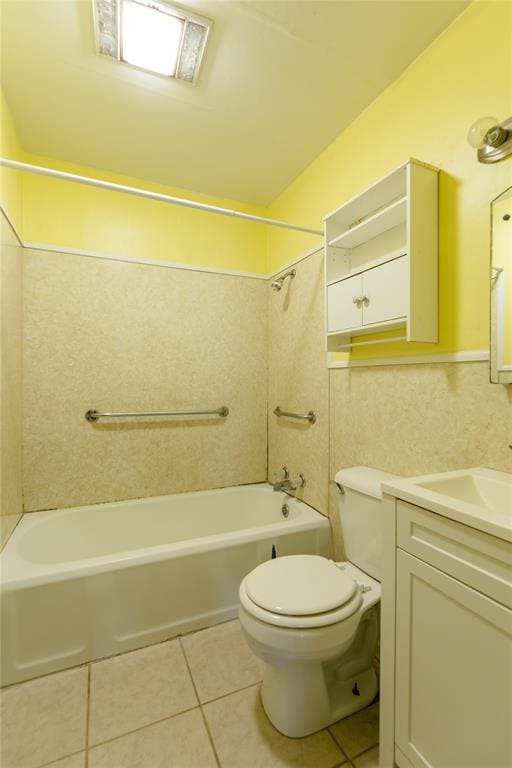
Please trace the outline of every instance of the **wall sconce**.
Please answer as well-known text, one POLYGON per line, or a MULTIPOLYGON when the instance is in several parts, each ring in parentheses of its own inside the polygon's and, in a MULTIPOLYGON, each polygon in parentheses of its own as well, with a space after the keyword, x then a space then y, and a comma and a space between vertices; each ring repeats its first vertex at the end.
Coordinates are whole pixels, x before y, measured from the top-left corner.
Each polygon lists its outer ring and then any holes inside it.
POLYGON ((509 118, 501 123, 495 118, 491 117, 485 117, 478 120, 470 127, 467 137, 469 144, 477 150, 478 161, 487 164, 497 162, 507 157, 512 154, 512 118, 509 118))

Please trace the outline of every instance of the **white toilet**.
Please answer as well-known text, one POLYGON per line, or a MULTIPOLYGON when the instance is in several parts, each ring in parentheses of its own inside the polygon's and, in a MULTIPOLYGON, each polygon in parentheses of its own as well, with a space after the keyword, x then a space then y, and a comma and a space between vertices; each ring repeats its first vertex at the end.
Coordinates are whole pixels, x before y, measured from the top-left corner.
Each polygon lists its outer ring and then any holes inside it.
POLYGON ((378 680, 372 664, 378 642, 379 622, 376 607, 380 598, 382 528, 382 505, 381 482, 396 476, 363 466, 341 470, 335 477, 340 489, 339 507, 345 550, 349 561, 337 563, 320 556, 304 555, 287 556, 270 560, 258 566, 243 579, 239 591, 239 619, 249 646, 255 654, 266 663, 261 693, 263 706, 270 720, 279 731, 290 737, 301 737, 319 730, 371 703, 378 691, 378 680))

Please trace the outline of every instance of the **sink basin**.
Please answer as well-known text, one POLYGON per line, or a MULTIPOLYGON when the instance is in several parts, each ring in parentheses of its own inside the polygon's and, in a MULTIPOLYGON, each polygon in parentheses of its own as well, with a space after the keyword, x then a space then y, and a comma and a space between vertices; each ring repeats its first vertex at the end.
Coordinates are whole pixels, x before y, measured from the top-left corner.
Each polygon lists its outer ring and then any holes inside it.
POLYGON ((383 491, 397 498, 424 508, 508 541, 512 541, 512 473, 503 472, 481 467, 386 481, 382 483, 383 491))
POLYGON ((468 470, 455 474, 417 483, 418 486, 455 499, 503 514, 509 514, 512 518, 512 476, 510 482, 486 475, 476 470, 468 470))

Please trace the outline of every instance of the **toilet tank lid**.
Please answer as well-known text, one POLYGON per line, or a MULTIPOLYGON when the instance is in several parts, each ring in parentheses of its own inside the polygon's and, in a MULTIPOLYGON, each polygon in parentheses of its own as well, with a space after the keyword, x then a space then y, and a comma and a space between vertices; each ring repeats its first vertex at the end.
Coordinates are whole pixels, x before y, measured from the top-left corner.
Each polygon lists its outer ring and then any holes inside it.
POLYGON ((338 472, 335 477, 335 482, 346 488, 380 499, 382 498, 381 483, 387 480, 396 479, 398 475, 393 474, 376 469, 362 466, 344 468, 338 472))

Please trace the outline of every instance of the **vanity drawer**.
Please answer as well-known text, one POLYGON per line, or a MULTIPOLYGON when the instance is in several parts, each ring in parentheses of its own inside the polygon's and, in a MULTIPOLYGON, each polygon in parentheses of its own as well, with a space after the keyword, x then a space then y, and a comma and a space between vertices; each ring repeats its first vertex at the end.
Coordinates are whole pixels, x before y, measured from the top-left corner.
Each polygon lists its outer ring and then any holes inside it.
POLYGON ((402 549, 430 564, 508 607, 512 607, 512 544, 503 540, 397 499, 397 545, 402 549))

